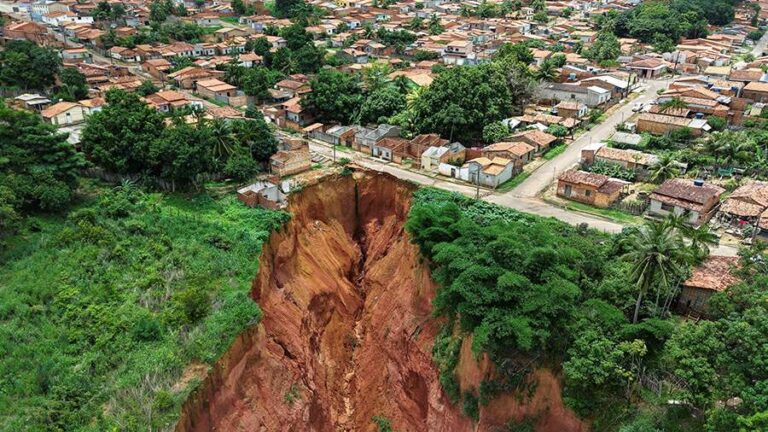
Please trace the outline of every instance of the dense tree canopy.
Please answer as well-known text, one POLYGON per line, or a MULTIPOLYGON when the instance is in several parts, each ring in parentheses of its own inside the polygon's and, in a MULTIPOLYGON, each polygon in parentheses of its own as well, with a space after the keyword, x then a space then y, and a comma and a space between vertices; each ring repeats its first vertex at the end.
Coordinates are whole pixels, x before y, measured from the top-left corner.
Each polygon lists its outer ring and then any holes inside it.
POLYGON ((56 76, 61 66, 61 60, 56 51, 47 47, 41 47, 30 41, 24 40, 10 40, 0 52, 0 85, 27 89, 44 90, 54 85, 56 76))
POLYGON ((221 120, 208 121, 201 119, 193 126, 177 117, 170 126, 165 124, 166 119, 158 112, 145 104, 135 95, 113 90, 107 93, 108 106, 89 118, 82 135, 82 147, 95 163, 108 171, 123 174, 142 174, 155 176, 180 186, 196 184, 198 175, 222 173, 246 178, 265 165, 277 147, 276 139, 262 117, 245 120, 236 120, 226 123, 221 120))
POLYGON ((310 83, 313 91, 305 96, 304 101, 318 110, 320 120, 326 122, 339 122, 343 124, 350 124, 363 100, 362 88, 358 79, 351 75, 331 69, 322 69, 310 83))
POLYGON ((417 101, 415 108, 417 129, 425 133, 436 132, 447 138, 469 143, 482 141, 483 126, 498 121, 518 113, 531 93, 519 92, 515 89, 525 85, 527 78, 523 75, 511 80, 508 73, 508 68, 500 63, 494 63, 477 66, 461 66, 449 69, 440 74, 417 101))
POLYGON ((57 133, 53 127, 42 123, 39 117, 31 113, 12 109, 6 106, 0 100, 0 236, 17 222, 23 212, 35 210, 57 210, 67 205, 72 199, 77 183, 79 172, 86 164, 82 156, 66 141, 67 135, 57 133))

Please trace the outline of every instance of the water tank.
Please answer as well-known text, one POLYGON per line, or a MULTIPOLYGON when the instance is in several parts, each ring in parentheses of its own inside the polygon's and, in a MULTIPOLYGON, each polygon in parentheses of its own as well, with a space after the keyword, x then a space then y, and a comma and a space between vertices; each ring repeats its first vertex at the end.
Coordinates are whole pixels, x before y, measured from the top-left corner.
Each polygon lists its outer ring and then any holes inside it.
POLYGON ((704 185, 704 180, 702 179, 695 179, 694 181, 694 185, 700 187, 704 185))

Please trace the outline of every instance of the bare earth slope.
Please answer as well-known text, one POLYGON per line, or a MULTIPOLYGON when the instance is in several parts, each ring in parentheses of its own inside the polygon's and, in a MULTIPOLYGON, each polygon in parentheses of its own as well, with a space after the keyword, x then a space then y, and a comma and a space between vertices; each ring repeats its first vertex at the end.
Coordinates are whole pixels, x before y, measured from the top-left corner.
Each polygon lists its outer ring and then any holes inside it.
MULTIPOLYGON (((514 397, 496 401, 482 411, 479 425, 474 425, 449 400, 439 385, 437 369, 430 357, 438 323, 429 316, 436 287, 415 246, 410 244, 403 227, 410 205, 411 187, 386 175, 364 174, 325 180, 293 197, 289 209, 293 217, 281 231, 273 234, 261 255, 259 272, 253 284, 252 296, 265 312, 262 322, 241 334, 185 405, 176 431, 377 431, 372 416, 387 417, 396 431, 465 431, 490 430, 524 414, 541 414, 536 430, 583 430, 581 423, 561 406, 558 381, 552 375, 533 397, 536 406, 525 407, 514 397)), ((471 358, 463 359, 458 371, 473 370, 473 376, 486 374, 471 358)))

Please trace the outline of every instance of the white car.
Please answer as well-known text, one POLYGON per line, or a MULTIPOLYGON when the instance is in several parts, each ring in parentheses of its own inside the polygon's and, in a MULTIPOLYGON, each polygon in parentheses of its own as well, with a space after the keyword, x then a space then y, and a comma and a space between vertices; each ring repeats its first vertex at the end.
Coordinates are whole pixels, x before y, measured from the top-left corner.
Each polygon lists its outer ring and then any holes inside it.
POLYGON ((634 112, 639 112, 643 109, 644 105, 643 103, 638 102, 634 104, 632 110, 634 112))

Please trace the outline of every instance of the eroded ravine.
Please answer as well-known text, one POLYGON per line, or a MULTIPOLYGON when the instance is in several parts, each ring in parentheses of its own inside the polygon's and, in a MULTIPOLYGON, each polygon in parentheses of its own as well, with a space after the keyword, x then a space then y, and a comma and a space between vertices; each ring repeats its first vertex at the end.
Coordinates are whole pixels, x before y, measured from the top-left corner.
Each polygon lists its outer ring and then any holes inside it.
MULTIPOLYGON (((372 416, 385 416, 397 431, 463 431, 488 430, 504 424, 512 416, 530 415, 529 409, 514 398, 509 405, 491 406, 477 426, 464 417, 441 390, 431 352, 438 323, 431 317, 431 302, 436 290, 427 267, 405 233, 404 224, 410 206, 411 186, 384 174, 359 173, 352 176, 331 177, 293 196, 289 208, 293 218, 281 231, 273 233, 260 258, 260 270, 253 283, 252 296, 264 311, 262 321, 239 336, 185 405, 176 431, 376 431, 372 416)), ((563 422, 544 413, 543 421, 561 429, 546 427, 538 430, 582 430, 569 413, 563 422)), ((553 380, 555 387, 557 407, 561 405, 557 380, 553 380)), ((534 411, 550 412, 548 395, 544 406, 534 411)))

